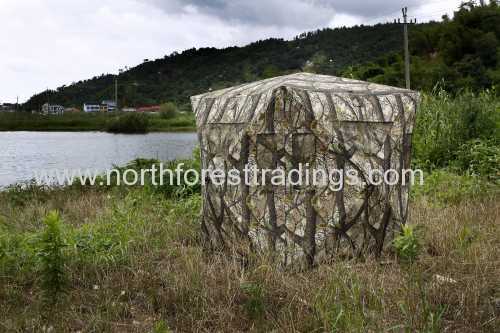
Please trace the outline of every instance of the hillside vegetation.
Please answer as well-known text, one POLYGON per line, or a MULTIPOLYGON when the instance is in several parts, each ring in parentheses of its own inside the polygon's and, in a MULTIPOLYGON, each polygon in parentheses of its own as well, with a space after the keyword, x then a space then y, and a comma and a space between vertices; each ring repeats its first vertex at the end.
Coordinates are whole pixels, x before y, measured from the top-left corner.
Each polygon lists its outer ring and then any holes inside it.
MULTIPOLYGON (((436 85, 450 92, 456 92, 466 89, 478 91, 500 86, 500 8, 494 0, 487 6, 478 6, 472 1, 463 3, 452 19, 445 17, 443 23, 434 23, 415 29, 410 27, 410 40, 412 88, 427 91, 431 91, 436 85)), ((393 53, 384 56, 373 62, 368 62, 362 65, 349 68, 343 72, 344 75, 374 82, 397 86, 404 86, 404 77, 403 73, 404 63, 400 53, 393 53)))
MULTIPOLYGON (((176 103, 184 110, 189 110, 189 96, 215 89, 298 71, 305 71, 350 77, 404 87, 404 75, 402 55, 403 36, 402 25, 390 23, 371 26, 357 26, 349 28, 324 29, 302 34, 290 41, 279 39, 262 40, 243 47, 190 49, 141 64, 126 71, 119 76, 119 104, 123 106, 158 104, 168 101, 176 103)), ((410 46, 412 57, 412 76, 413 88, 430 91, 438 84, 447 91, 454 92, 467 88, 478 90, 495 87, 500 81, 499 59, 500 21, 500 7, 492 0, 489 6, 483 7, 476 6, 473 1, 463 4, 451 19, 445 17, 444 22, 410 25, 410 46)), ((49 98, 52 102, 70 106, 80 106, 86 101, 107 99, 114 95, 114 74, 103 75, 35 95, 23 106, 27 110, 38 109, 49 98)))
MULTIPOLYGON (((348 66, 375 59, 390 52, 395 52, 401 49, 402 41, 402 27, 393 23, 373 26, 360 26, 351 28, 325 29, 302 34, 290 42, 280 39, 261 40, 244 47, 232 47, 224 49, 209 48, 191 49, 179 53, 175 52, 162 58, 147 62, 130 69, 119 76, 119 105, 127 106, 157 104, 167 101, 171 101, 188 110, 189 96, 204 92, 210 89, 216 89, 259 79, 302 70, 311 67, 311 61, 322 62, 317 64, 322 73, 335 74, 348 66)), ((52 103, 58 103, 68 106, 80 106, 86 101, 109 99, 114 93, 114 74, 103 75, 87 80, 80 81, 68 86, 59 87, 56 91, 42 92, 32 97, 24 106, 27 110, 38 109, 49 98, 52 103)))

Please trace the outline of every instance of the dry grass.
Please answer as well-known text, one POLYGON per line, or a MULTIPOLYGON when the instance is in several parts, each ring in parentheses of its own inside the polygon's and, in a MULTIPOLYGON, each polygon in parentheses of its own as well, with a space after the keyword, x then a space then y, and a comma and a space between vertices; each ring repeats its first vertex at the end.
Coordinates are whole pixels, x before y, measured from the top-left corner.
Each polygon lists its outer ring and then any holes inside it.
POLYGON ((117 193, 91 192, 83 196, 60 193, 47 201, 38 203, 34 201, 16 210, 12 204, 0 201, 0 218, 15 224, 11 229, 24 231, 39 228, 39 220, 50 208, 60 208, 66 225, 73 225, 77 233, 91 225, 100 233, 127 234, 120 239, 119 259, 104 260, 102 254, 96 254, 89 260, 80 259, 74 250, 66 265, 70 286, 55 308, 46 308, 40 297, 36 272, 0 273, 0 331, 25 332, 54 331, 59 332, 176 332, 213 331, 346 332, 412 331, 431 332, 494 332, 500 325, 499 313, 500 299, 500 203, 497 197, 476 202, 465 202, 446 208, 435 207, 422 199, 412 204, 411 222, 420 227, 423 251, 416 263, 411 266, 400 264, 390 256, 379 262, 336 262, 307 272, 295 273, 281 271, 263 257, 245 268, 223 255, 208 255, 203 252, 196 230, 196 211, 200 200, 196 196, 181 203, 163 200, 160 196, 132 192, 125 196, 117 193))

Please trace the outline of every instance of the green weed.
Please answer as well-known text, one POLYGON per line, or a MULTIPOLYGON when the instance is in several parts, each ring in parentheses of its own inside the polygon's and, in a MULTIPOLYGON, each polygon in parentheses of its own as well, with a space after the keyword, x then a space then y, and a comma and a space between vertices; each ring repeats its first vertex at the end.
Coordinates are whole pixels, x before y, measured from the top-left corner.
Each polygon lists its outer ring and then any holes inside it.
POLYGON ((402 261, 406 263, 410 263, 414 262, 419 254, 421 247, 420 242, 414 227, 409 225, 404 225, 402 228, 402 232, 400 235, 396 236, 393 242, 393 246, 398 257, 402 261))
MULTIPOLYGON (((497 144, 500 137, 498 126, 500 118, 500 110, 499 101, 494 92, 487 91, 477 94, 466 91, 454 97, 438 87, 432 94, 423 94, 421 107, 418 112, 413 135, 413 157, 419 167, 430 169, 449 166, 460 151, 461 146, 472 140, 496 140, 497 144)), ((469 165, 460 165, 466 170, 469 165)))
POLYGON ((265 304, 264 291, 261 285, 257 283, 252 283, 249 282, 241 284, 241 288, 247 298, 244 303, 244 308, 247 314, 251 319, 255 319, 259 318, 263 316, 265 312, 265 304))
POLYGON ((65 265, 66 259, 62 250, 67 246, 62 234, 62 228, 60 216, 56 211, 51 211, 46 217, 44 221, 45 227, 40 240, 38 255, 40 259, 40 271, 41 287, 44 292, 45 297, 51 304, 56 303, 58 295, 65 290, 66 282, 66 278, 65 265))
POLYGON ((376 311, 379 311, 381 306, 379 295, 373 290, 367 291, 357 276, 346 267, 337 266, 338 271, 332 272, 332 276, 325 287, 316 297, 314 309, 323 325, 323 331, 336 332, 364 332, 373 320, 372 314, 376 311))
POLYGON ((165 322, 166 321, 161 320, 156 323, 155 324, 151 332, 152 333, 171 333, 172 331, 165 322))
POLYGON ((434 170, 432 173, 426 173, 424 177, 424 183, 421 185, 417 183, 412 188, 411 196, 415 199, 425 198, 431 203, 435 205, 442 205, 455 204, 465 199, 472 200, 494 195, 500 191, 498 186, 480 177, 466 174, 460 175, 447 169, 434 170))

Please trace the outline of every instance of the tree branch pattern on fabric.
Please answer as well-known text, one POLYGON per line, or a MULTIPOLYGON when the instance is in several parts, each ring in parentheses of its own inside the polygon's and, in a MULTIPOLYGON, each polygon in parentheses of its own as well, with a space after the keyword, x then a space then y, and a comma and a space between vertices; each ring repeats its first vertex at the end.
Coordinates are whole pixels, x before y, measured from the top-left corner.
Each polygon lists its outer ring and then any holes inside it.
POLYGON ((283 265, 298 264, 310 267, 318 262, 337 257, 351 258, 369 254, 379 256, 394 235, 406 221, 409 185, 373 185, 367 181, 368 171, 377 169, 383 172, 391 168, 399 171, 409 168, 412 129, 419 100, 418 92, 343 78, 305 73, 300 73, 260 81, 192 97, 192 104, 197 120, 203 168, 227 170, 234 168, 242 172, 245 165, 254 165, 261 169, 276 169, 291 170, 301 163, 317 170, 357 170, 361 186, 346 185, 339 191, 333 191, 328 184, 321 186, 308 186, 287 184, 285 186, 241 184, 235 187, 226 183, 219 186, 208 181, 203 187, 202 228, 210 247, 220 249, 235 249, 238 254, 244 255, 251 251, 270 251, 277 254, 283 265))

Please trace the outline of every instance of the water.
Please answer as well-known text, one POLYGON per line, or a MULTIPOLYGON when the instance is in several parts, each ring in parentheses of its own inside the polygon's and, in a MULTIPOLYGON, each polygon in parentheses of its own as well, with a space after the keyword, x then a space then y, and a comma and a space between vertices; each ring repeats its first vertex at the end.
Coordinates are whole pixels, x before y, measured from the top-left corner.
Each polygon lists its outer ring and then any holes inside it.
POLYGON ((154 158, 164 161, 180 158, 190 157, 193 149, 197 143, 196 133, 155 133, 140 135, 111 134, 100 132, 0 132, 0 187, 33 179, 35 171, 59 169, 64 170, 86 169, 103 171, 115 165, 123 166, 128 162, 136 158, 154 158))

